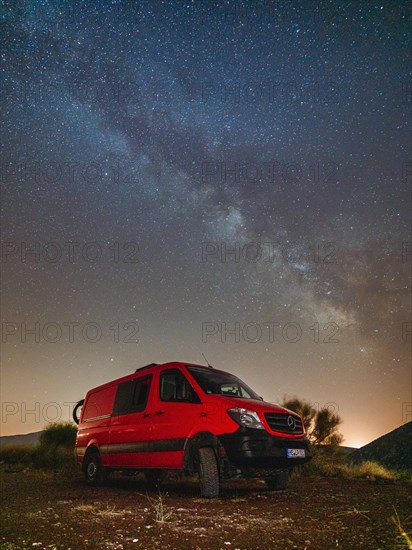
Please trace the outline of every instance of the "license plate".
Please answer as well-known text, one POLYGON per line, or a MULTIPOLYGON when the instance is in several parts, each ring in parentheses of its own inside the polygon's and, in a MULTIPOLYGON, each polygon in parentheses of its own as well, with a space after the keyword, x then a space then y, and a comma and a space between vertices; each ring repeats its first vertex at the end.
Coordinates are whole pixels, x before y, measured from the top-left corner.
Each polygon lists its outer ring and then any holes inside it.
POLYGON ((288 459, 289 458, 305 458, 305 449, 286 449, 288 459))

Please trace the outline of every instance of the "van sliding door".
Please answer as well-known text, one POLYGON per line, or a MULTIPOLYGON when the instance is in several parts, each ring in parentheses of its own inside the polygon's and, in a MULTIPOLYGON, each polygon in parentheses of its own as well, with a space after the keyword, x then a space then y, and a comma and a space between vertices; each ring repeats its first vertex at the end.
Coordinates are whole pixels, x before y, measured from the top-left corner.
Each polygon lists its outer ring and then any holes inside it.
POLYGON ((137 468, 150 467, 151 463, 150 420, 149 415, 152 375, 138 377, 118 385, 110 430, 110 443, 108 447, 111 465, 115 467, 133 467, 137 468))

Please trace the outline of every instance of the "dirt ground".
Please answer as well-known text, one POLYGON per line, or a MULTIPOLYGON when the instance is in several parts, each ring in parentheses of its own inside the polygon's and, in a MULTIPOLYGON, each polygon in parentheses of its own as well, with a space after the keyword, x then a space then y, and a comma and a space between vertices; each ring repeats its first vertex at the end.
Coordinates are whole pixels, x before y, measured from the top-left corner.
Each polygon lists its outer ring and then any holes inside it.
POLYGON ((303 550, 352 549, 398 549, 407 547, 391 519, 396 509, 406 531, 411 528, 412 495, 409 487, 394 483, 330 478, 292 478, 288 490, 280 492, 269 492, 260 480, 232 480, 224 485, 219 499, 209 500, 199 498, 199 491, 195 480, 169 480, 164 483, 160 493, 148 487, 143 477, 113 477, 105 487, 92 488, 85 486, 79 473, 57 474, 34 471, 6 472, 3 465, 1 475, 1 495, 2 499, 0 548, 4 550, 53 548, 60 549, 175 549, 282 550, 295 548, 303 550))

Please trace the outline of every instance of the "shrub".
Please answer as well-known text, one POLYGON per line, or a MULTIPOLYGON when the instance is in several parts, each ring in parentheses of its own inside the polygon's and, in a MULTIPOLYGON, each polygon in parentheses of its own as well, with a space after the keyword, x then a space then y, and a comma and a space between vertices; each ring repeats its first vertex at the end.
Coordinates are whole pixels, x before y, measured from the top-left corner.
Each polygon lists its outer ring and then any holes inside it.
POLYGON ((63 423, 53 423, 46 427, 40 436, 39 442, 36 446, 14 445, 6 445, 0 448, 0 461, 10 465, 29 466, 33 466, 37 468, 57 470, 73 466, 73 454, 75 441, 77 430, 76 426, 70 422, 63 423))
POLYGON ((16 465, 17 464, 24 465, 28 465, 32 462, 33 456, 33 447, 24 445, 6 445, 1 447, 0 448, 0 462, 16 465))
POLYGON ((40 435, 39 444, 40 446, 57 447, 61 447, 69 449, 73 449, 74 448, 77 431, 77 427, 71 422, 63 422, 59 423, 53 423, 46 427, 40 435))
POLYGON ((36 467, 56 470, 71 466, 73 463, 73 453, 77 429, 75 425, 69 422, 63 423, 54 423, 45 428, 40 437, 39 443, 35 448, 33 452, 33 462, 36 467))

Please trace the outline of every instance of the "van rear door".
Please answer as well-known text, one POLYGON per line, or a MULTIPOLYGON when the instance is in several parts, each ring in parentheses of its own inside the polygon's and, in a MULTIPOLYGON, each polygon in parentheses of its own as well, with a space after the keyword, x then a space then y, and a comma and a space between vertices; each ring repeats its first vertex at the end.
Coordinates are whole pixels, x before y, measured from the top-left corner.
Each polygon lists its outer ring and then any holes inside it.
POLYGON ((97 445, 100 451, 103 464, 106 466, 110 465, 110 455, 106 454, 110 437, 110 426, 112 410, 115 397, 116 387, 112 385, 103 388, 92 390, 87 394, 82 410, 76 441, 76 452, 77 460, 81 462, 89 444, 97 445))

